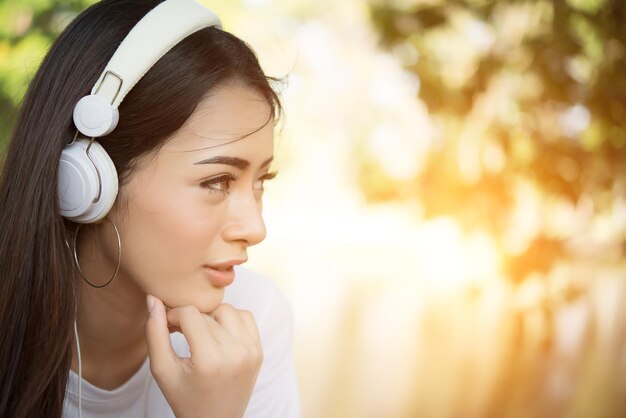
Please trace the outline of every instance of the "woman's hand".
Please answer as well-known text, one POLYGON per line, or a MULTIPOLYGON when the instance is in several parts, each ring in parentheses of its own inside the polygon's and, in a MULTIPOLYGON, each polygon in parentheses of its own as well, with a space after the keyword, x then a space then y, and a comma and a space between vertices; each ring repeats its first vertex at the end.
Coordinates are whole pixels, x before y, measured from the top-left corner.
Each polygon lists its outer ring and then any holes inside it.
POLYGON ((227 304, 222 304, 209 314, 202 313, 193 305, 166 310, 161 300, 149 294, 148 305, 153 304, 146 325, 146 333, 152 374, 177 418, 242 418, 252 393, 263 358, 262 348, 258 330, 252 314, 247 311, 237 309, 227 304), (190 346, 191 358, 178 358, 171 345, 169 328, 180 329, 190 346))

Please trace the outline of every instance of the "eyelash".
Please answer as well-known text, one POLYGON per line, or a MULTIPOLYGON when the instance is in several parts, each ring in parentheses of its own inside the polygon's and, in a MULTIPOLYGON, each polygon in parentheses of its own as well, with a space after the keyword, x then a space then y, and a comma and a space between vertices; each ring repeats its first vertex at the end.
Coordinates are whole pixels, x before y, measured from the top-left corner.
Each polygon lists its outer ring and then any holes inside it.
MULTIPOLYGON (((224 195, 230 194, 230 182, 238 180, 238 177, 231 174, 226 174, 221 176, 204 181, 200 185, 204 188, 208 189, 212 193, 221 193, 224 195), (223 184, 226 183, 229 185, 223 190, 215 189, 210 186, 217 184, 223 184)), ((265 174, 258 179, 262 181, 267 181, 277 177, 278 171, 265 174)))

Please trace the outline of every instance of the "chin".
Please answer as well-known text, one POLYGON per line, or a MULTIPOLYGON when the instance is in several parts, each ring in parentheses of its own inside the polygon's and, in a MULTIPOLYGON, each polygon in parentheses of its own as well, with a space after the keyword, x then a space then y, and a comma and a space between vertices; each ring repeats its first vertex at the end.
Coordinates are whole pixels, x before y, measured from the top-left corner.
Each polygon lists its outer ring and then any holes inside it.
POLYGON ((209 314, 222 304, 223 299, 220 295, 220 297, 210 301, 208 300, 199 301, 199 303, 195 304, 199 311, 206 314, 209 314))
POLYGON ((209 313, 216 309, 223 301, 225 288, 216 288, 209 283, 202 277, 203 280, 197 280, 197 277, 190 278, 192 280, 183 280, 178 283, 164 287, 159 290, 155 289, 153 294, 161 299, 166 307, 170 309, 188 306, 195 306, 201 313, 209 313))
POLYGON ((178 306, 186 306, 193 305, 201 312, 207 314, 216 309, 223 301, 224 293, 224 289, 216 289, 211 287, 210 289, 194 291, 180 295, 181 297, 178 306))

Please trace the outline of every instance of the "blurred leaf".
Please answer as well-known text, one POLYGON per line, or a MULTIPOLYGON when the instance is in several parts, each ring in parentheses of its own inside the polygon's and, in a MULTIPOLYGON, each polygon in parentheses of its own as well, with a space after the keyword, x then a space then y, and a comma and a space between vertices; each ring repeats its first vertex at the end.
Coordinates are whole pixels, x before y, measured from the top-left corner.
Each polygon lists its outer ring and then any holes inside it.
MULTIPOLYGON (((386 177, 382 171, 363 170, 362 188, 365 195, 380 200, 417 200, 423 205, 426 216, 452 216, 467 228, 488 230, 501 243, 510 232, 516 201, 514 186, 519 179, 532 182, 546 199, 576 203, 583 195, 597 198, 597 216, 605 207, 604 196, 623 189, 615 186, 626 182, 625 158, 626 140, 626 4, 623 0, 487 1, 412 2, 410 9, 372 0, 370 6, 373 25, 380 33, 382 47, 389 48, 407 42, 416 50, 417 61, 404 68, 420 79, 419 100, 424 102, 433 118, 446 121, 442 126, 445 146, 431 151, 427 163, 414 180, 414 193, 408 193, 386 177), (476 160, 493 141, 505 154, 504 167, 495 174, 481 161, 476 160), (453 85, 446 77, 470 58, 476 62, 474 71, 453 85)), ((539 235, 520 256, 508 260, 514 279, 521 279, 531 271, 547 272, 558 260, 570 256, 563 239, 546 244, 539 235)))

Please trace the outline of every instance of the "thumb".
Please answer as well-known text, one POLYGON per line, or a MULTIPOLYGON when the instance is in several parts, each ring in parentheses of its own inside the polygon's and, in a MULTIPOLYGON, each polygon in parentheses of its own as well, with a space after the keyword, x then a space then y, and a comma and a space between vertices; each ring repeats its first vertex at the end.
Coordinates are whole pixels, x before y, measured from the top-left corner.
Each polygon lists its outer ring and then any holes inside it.
POLYGON ((173 372, 177 358, 171 344, 165 309, 161 300, 147 293, 147 302, 149 314, 145 327, 146 338, 150 360, 151 368, 153 375, 161 375, 158 377, 164 377, 173 372))

